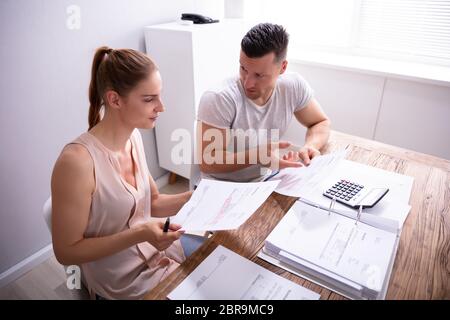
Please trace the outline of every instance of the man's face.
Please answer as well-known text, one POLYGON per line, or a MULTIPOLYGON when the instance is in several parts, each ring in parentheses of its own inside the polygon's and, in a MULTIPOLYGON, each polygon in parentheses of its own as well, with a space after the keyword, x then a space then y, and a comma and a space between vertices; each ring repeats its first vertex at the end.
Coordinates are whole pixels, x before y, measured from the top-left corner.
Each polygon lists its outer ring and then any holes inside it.
POLYGON ((272 91, 275 86, 278 76, 285 71, 287 64, 286 60, 278 62, 275 61, 275 54, 272 52, 258 58, 249 58, 241 49, 240 56, 240 80, 246 95, 250 100, 265 100, 263 103, 269 98, 272 91))

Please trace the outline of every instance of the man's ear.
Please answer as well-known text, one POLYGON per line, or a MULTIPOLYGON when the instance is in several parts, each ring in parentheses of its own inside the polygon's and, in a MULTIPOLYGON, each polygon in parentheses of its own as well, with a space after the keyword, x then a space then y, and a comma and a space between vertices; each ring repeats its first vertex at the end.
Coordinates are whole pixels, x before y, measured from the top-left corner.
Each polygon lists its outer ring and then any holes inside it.
POLYGON ((281 64, 280 75, 284 73, 285 72, 287 68, 288 62, 287 60, 283 60, 281 64))
POLYGON ((120 97, 118 93, 116 91, 112 90, 109 90, 105 92, 105 97, 106 101, 105 101, 109 107, 116 109, 119 109, 120 107, 120 97))

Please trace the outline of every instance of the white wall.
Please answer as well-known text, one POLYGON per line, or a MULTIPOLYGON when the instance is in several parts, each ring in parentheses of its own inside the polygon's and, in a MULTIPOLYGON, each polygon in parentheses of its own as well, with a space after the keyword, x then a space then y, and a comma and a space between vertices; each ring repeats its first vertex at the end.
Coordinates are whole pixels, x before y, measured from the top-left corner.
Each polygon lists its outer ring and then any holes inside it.
POLYGON ((395 145, 399 145, 409 149, 417 150, 424 153, 436 155, 450 160, 450 87, 429 84, 396 79, 387 79, 385 87, 377 127, 374 138, 379 141, 395 145))
POLYGON ((375 121, 380 103, 384 78, 351 72, 326 68, 320 68, 313 66, 302 65, 291 63, 290 70, 299 72, 310 84, 313 89, 316 96, 330 118, 333 124, 333 128, 352 134, 368 138, 372 138, 375 128, 375 121))
MULTIPOLYGON (((332 121, 332 128, 339 131, 375 140, 443 158, 450 159, 450 127, 448 123, 450 119, 450 86, 423 82, 368 72, 313 65, 306 62, 292 62, 288 65, 290 70, 300 73, 311 85, 315 92, 316 97, 332 121)), ((292 122, 285 137, 292 140, 299 136, 303 137, 305 130, 302 130, 292 122)), ((301 143, 304 139, 296 139, 296 143, 301 143)))
MULTIPOLYGON (((223 2, 215 1, 214 6, 204 0, 172 0, 168 1, 148 0, 0 0, 0 94, 1 98, 0 115, 0 145, 2 149, 0 159, 0 204, 0 274, 52 242, 41 212, 43 203, 50 194, 50 178, 53 165, 62 147, 87 129, 88 99, 88 89, 91 63, 95 49, 103 44, 116 48, 131 47, 145 52, 143 26, 176 20, 183 12, 223 13, 223 2), (66 26, 68 5, 78 5, 81 10, 81 29, 69 30, 66 26)), ((145 133, 147 157, 152 175, 156 178, 165 173, 158 165, 153 132, 149 131, 145 133)))

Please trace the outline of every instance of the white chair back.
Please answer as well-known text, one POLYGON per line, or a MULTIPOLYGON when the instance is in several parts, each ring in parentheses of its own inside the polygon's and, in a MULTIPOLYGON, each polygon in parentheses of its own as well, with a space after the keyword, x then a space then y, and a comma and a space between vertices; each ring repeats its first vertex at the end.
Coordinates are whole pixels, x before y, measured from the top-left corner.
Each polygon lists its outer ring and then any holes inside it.
POLYGON ((190 172, 189 186, 189 190, 194 190, 194 187, 200 182, 201 178, 201 173, 200 168, 198 162, 197 152, 198 152, 197 147, 197 137, 198 127, 201 123, 197 121, 194 121, 193 134, 193 140, 192 147, 193 147, 191 160, 192 160, 190 172))
POLYGON ((43 213, 45 221, 50 232, 51 235, 52 231, 51 221, 52 217, 52 202, 51 195, 46 201, 44 204, 43 209, 43 213))

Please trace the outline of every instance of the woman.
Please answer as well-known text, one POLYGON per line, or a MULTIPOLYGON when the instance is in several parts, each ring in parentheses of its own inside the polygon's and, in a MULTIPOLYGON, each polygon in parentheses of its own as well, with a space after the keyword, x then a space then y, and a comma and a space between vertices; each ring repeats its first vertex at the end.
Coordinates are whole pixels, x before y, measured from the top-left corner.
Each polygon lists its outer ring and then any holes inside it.
POLYGON ((90 106, 89 113, 89 129, 64 148, 55 165, 52 177, 52 223, 53 247, 57 260, 63 265, 80 265, 83 278, 90 292, 107 299, 140 299, 180 264, 186 258, 179 240, 183 232, 180 225, 171 224, 168 232, 163 232, 163 222, 152 221, 151 217, 164 217, 175 214, 190 197, 191 191, 175 195, 160 195, 148 170, 142 140, 138 128, 153 129, 159 113, 164 111, 160 96, 162 84, 158 69, 149 57, 137 51, 126 49, 114 50, 107 47, 100 47, 95 54, 92 67, 92 76, 89 91, 90 106))

